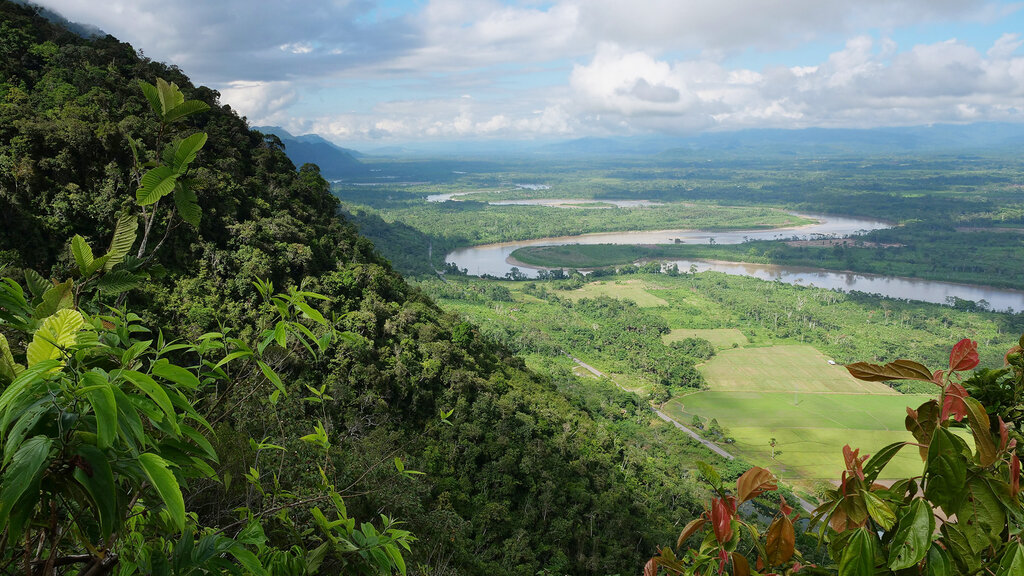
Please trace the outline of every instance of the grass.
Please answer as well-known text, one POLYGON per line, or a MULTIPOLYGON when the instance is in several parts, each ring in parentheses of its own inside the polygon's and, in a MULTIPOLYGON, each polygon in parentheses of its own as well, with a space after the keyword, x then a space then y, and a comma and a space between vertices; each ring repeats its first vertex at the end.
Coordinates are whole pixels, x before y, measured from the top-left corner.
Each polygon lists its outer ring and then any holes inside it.
POLYGON ((722 349, 732 348, 734 346, 744 346, 749 343, 748 339, 740 330, 731 328, 709 329, 696 329, 684 328, 682 329, 673 329, 670 333, 663 336, 662 338, 665 343, 669 344, 689 338, 700 338, 708 341, 717 348, 722 349))
POLYGON ((720 391, 789 392, 888 395, 898 395, 898 393, 881 383, 859 381, 850 376, 843 366, 829 364, 829 359, 813 347, 808 345, 793 344, 754 348, 740 348, 721 351, 703 365, 702 370, 706 379, 710 382, 713 390, 720 391))
POLYGON ((669 302, 648 292, 648 284, 640 279, 626 280, 605 281, 589 283, 578 289, 561 293, 559 295, 574 301, 585 298, 593 298, 599 296, 608 296, 613 298, 631 300, 641 307, 654 307, 667 306, 669 302))
MULTIPOLYGON (((913 439, 904 427, 905 406, 916 407, 931 397, 898 394, 883 384, 854 380, 842 366, 828 364, 828 358, 812 346, 792 344, 722 350, 701 368, 712 389, 673 399, 664 408, 680 422, 689 423, 696 414, 706 421, 715 418, 736 441, 729 449, 790 479, 836 479, 845 468, 840 448, 847 443, 869 455, 887 444, 913 439), (771 437, 777 441, 775 458, 769 445, 771 437)), ((895 478, 920 474, 921 463, 914 449, 907 449, 884 470, 883 478, 895 478)))
MULTIPOLYGON (((905 407, 918 405, 931 397, 913 395, 831 394, 827 393, 807 394, 776 392, 732 392, 711 390, 674 399, 664 406, 667 412, 681 422, 689 423, 695 414, 706 420, 716 418, 736 441, 733 450, 758 464, 777 468, 785 466, 788 473, 804 479, 818 478, 837 479, 844 468, 841 447, 847 443, 869 455, 888 443, 913 440, 904 427, 905 407), (775 437, 779 454, 772 461, 769 440, 775 437)), ((885 470, 882 476, 889 478, 920 474, 920 460, 912 449, 885 470)))

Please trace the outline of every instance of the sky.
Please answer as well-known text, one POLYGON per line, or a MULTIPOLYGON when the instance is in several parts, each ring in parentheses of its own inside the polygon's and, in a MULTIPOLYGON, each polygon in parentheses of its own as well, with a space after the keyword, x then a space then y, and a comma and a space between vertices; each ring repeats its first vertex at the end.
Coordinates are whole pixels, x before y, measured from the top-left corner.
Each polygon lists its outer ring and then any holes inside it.
POLYGON ((148 57, 179 66, 196 82, 219 90, 221 99, 256 125, 278 125, 295 134, 316 133, 342 145, 361 146, 430 141, 537 140, 662 134, 683 135, 754 128, 861 128, 949 123, 1024 122, 1024 2, 957 0, 409 0, 35 0, 75 22, 94 25, 132 45, 148 57))

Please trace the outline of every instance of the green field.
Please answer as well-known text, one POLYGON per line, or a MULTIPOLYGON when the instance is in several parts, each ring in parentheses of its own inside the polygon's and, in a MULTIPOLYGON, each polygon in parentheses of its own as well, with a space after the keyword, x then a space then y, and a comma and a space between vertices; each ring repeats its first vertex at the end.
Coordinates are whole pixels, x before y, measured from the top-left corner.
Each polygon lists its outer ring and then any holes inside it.
POLYGON ((842 365, 829 364, 829 359, 810 345, 776 345, 767 347, 730 349, 722 351, 703 365, 702 371, 714 390, 720 391, 788 392, 897 395, 898 393, 881 383, 860 381, 853 378, 842 365))
MULTIPOLYGON (((907 406, 917 407, 930 397, 919 395, 893 395, 761 392, 735 392, 710 390, 674 399, 664 406, 667 412, 682 423, 689 423, 695 414, 705 419, 716 418, 736 441, 736 445, 728 448, 761 465, 777 468, 785 466, 788 474, 806 479, 836 479, 844 469, 841 449, 846 443, 869 454, 892 442, 913 440, 902 424, 907 406), (774 437, 777 441, 777 457, 772 461, 769 440, 774 437)), ((915 451, 909 450, 883 471, 883 478, 920 474, 920 460, 915 451)))
POLYGON ((669 344, 689 338, 700 338, 708 341, 717 348, 722 349, 730 348, 734 346, 744 346, 749 343, 748 339, 740 330, 730 328, 708 329, 685 329, 673 329, 669 334, 665 334, 662 338, 665 343, 669 344))
MULTIPOLYGON (((881 383, 863 382, 852 378, 842 366, 829 364, 827 357, 810 345, 777 345, 723 350, 700 368, 712 389, 676 398, 665 404, 665 410, 680 422, 690 423, 695 415, 707 421, 714 417, 736 441, 729 449, 760 465, 767 466, 791 479, 835 479, 845 469, 841 449, 846 443, 869 454, 890 443, 913 439, 904 429, 905 407, 916 407, 930 397, 919 395, 901 395, 881 383), (771 437, 777 440, 775 459, 769 444, 771 437)), ((915 450, 908 450, 882 472, 885 478, 920 474, 921 462, 915 450)))
POLYGON ((665 306, 669 305, 665 300, 648 292, 649 285, 646 281, 635 279, 628 280, 615 280, 594 282, 585 285, 579 289, 565 292, 564 297, 575 301, 584 298, 594 298, 598 296, 607 296, 619 299, 631 300, 641 307, 654 307, 665 306))

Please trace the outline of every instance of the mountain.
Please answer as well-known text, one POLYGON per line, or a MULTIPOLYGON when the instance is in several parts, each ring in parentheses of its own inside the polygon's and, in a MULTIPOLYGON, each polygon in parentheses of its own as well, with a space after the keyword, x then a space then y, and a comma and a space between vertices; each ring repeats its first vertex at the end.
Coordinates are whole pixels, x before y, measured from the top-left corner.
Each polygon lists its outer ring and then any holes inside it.
POLYGON ((265 134, 270 134, 279 138, 284 146, 286 153, 296 166, 300 166, 306 163, 317 164, 320 168, 322 174, 329 179, 339 179, 368 173, 367 169, 356 159, 365 156, 357 151, 340 147, 315 134, 294 136, 280 127, 268 126, 261 126, 252 128, 265 134))
MULTIPOLYGON (((200 217, 197 226, 180 221, 166 203, 147 206, 147 216, 159 208, 150 245, 158 245, 147 281, 122 297, 102 293, 80 305, 90 315, 126 309, 137 328, 161 343, 215 332, 256 343, 262 326, 273 326, 280 316, 254 283, 270 282, 278 294, 300 289, 324 295, 328 300, 310 300, 340 336, 312 355, 298 345, 276 352, 284 395, 269 397, 274 388, 258 370, 234 373, 226 386, 203 388, 197 405, 213 425, 204 438, 220 457, 214 481, 189 477, 184 500, 205 527, 237 532, 237 508, 243 505, 263 520, 266 537, 282 549, 317 550, 323 541, 311 507, 330 507, 322 487, 327 482, 342 492, 351 521, 382 526, 381 514, 396 519, 417 538, 410 552, 398 551, 418 574, 607 574, 636 572, 657 545, 675 539, 681 519, 699 516, 703 498, 693 478, 696 459, 721 463, 670 427, 652 424, 645 400, 602 383, 583 384, 567 371, 542 376, 463 318, 443 310, 400 277, 338 211, 338 204, 316 166, 296 167, 273 138, 252 130, 207 87, 196 86, 176 67, 141 58, 132 47, 109 36, 89 40, 48 21, 29 8, 0 0, 5 41, 0 43, 0 261, 4 275, 20 282, 28 268, 52 279, 74 278, 81 249, 70 256, 73 236, 92 246, 106 246, 124 210, 140 219, 133 148, 145 161, 200 130, 209 137, 189 168, 200 217), (177 84, 186 99, 203 101, 211 108, 163 131, 139 85, 159 79, 177 84), (315 425, 323 429, 324 451, 307 441, 315 425)), ((361 556, 339 545, 321 559, 320 574, 341 573, 361 556)), ((0 316, 0 334, 8 333, 16 362, 25 363, 24 343, 0 316)), ((11 565, 29 547, 0 545, 0 564, 11 565)), ((92 532, 61 540, 71 555, 94 553, 79 542, 92 532)), ((150 535, 162 547, 182 540, 178 532, 150 535)), ((111 559, 130 561, 133 548, 117 546, 111 559)), ((722 466, 727 477, 736 477, 740 464, 722 466)), ((0 375, 0 390, 11 381, 0 375)))

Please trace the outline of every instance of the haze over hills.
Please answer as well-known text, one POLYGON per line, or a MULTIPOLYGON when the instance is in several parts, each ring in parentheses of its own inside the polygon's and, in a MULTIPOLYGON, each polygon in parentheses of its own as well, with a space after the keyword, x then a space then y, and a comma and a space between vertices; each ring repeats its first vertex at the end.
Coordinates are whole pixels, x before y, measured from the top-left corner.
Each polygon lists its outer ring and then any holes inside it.
POLYGON ((263 133, 277 136, 285 146, 285 152, 297 167, 307 163, 317 164, 321 168, 321 172, 327 179, 336 179, 366 173, 367 169, 356 158, 363 156, 360 152, 340 147, 317 135, 313 134, 294 136, 282 128, 273 126, 257 126, 252 128, 263 133))

